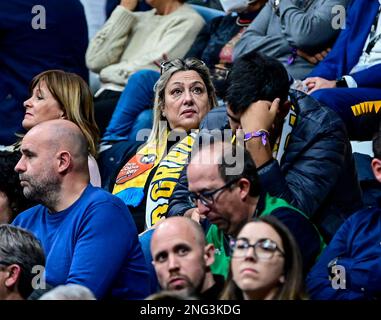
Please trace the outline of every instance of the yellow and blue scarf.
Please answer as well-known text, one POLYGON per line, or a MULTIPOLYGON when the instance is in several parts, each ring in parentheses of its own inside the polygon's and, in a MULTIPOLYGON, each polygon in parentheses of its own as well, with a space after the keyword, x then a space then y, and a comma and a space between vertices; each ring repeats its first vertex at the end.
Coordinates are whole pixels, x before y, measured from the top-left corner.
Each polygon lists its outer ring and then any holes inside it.
POLYGON ((112 193, 122 199, 125 204, 130 206, 137 207, 141 203, 144 198, 144 190, 149 176, 152 170, 157 167, 157 169, 152 179, 149 183, 146 207, 146 227, 149 228, 167 214, 169 200, 177 183, 181 173, 187 161, 197 134, 198 133, 194 132, 184 138, 170 149, 166 156, 164 156, 167 145, 168 132, 163 139, 158 139, 162 142, 155 141, 147 144, 141 149, 137 153, 133 158, 129 160, 119 173, 112 193))

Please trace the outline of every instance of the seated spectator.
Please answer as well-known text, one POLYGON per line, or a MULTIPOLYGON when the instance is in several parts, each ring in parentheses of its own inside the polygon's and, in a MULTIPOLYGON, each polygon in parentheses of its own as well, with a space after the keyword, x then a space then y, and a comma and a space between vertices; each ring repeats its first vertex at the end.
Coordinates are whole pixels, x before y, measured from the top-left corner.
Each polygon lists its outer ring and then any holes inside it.
POLYGON ((230 237, 236 237, 242 226, 256 217, 270 214, 280 219, 291 231, 295 237, 303 255, 303 266, 305 275, 314 263, 322 245, 317 229, 312 225, 304 214, 284 201, 262 193, 255 165, 249 153, 242 147, 219 142, 204 146, 199 151, 193 155, 187 170, 189 184, 190 198, 197 207, 185 213, 198 221, 202 217, 206 217, 209 226, 205 225, 207 242, 213 244, 216 249, 215 263, 211 267, 213 273, 227 276, 229 268, 231 253, 230 249, 227 245, 230 237))
POLYGON ((38 240, 29 232, 20 228, 4 224, 0 224, 0 300, 23 300, 27 299, 34 289, 32 285, 39 282, 34 280, 38 274, 34 268, 37 267, 44 267, 45 263, 45 258, 43 250, 38 240))
POLYGON ((20 214, 12 223, 34 233, 41 242, 47 257, 45 274, 47 283, 53 286, 72 283, 83 285, 90 289, 98 299, 112 298, 125 299, 144 299, 149 293, 148 272, 139 242, 135 225, 127 208, 120 200, 99 188, 95 188, 89 183, 88 158, 88 147, 86 138, 74 123, 66 120, 52 120, 42 122, 29 130, 22 140, 21 147, 22 156, 15 168, 19 175, 24 195, 40 204, 20 214))
POLYGON ((328 242, 347 216, 361 207, 361 195, 350 144, 344 124, 334 112, 302 92, 289 90, 288 75, 283 65, 276 60, 253 52, 244 56, 236 61, 229 76, 230 83, 227 96, 227 112, 232 128, 241 127, 245 135, 246 147, 252 156, 257 167, 263 189, 271 195, 283 199, 304 213, 316 224, 328 242))
POLYGON ((18 175, 14 170, 14 166, 20 160, 20 154, 16 152, 1 151, 0 156, 0 224, 4 223, 5 224, 11 223, 16 216, 21 212, 36 204, 26 199, 23 194, 18 175))
POLYGON ((43 121, 57 119, 66 119, 78 125, 85 136, 89 147, 89 151, 88 162, 89 166, 91 183, 95 186, 101 186, 100 175, 96 160, 99 135, 99 131, 94 119, 94 111, 92 95, 88 86, 82 78, 75 74, 66 72, 59 70, 48 70, 34 77, 30 85, 30 91, 31 97, 24 102, 25 114, 22 124, 23 128, 28 131, 37 124, 43 121))
POLYGON ((85 62, 85 54, 88 42, 86 18, 81 3, 77 0, 58 0, 52 1, 19 0, 15 1, 0 1, 0 110, 1 114, 0 127, 0 145, 10 145, 16 142, 17 138, 14 134, 22 132, 21 122, 24 112, 22 104, 28 97, 28 84, 33 77, 45 70, 54 69, 60 69, 78 74, 87 81, 88 73, 85 62))
POLYGON ((96 300, 96 299, 92 292, 87 288, 81 285, 75 284, 67 284, 58 286, 46 293, 41 296, 38 300, 96 300))
POLYGON ((235 47, 234 50, 234 60, 251 51, 265 54, 277 59, 283 64, 291 76, 296 79, 304 79, 305 77, 319 61, 323 60, 333 43, 340 30, 332 27, 332 21, 334 17, 333 9, 335 5, 346 6, 349 0, 307 0, 303 1, 291 0, 269 0, 258 16, 251 24, 235 47))
MULTIPOLYGON (((204 129, 224 128, 228 117, 231 129, 242 128, 248 140, 245 145, 251 154, 258 169, 258 174, 263 190, 273 197, 281 198, 294 207, 306 214, 319 229, 325 240, 329 241, 346 217, 362 207, 361 194, 350 145, 344 124, 334 112, 302 92, 289 89, 288 76, 284 67, 277 60, 252 52, 236 61, 230 73, 227 100, 228 107, 226 112, 220 107, 206 116, 203 122, 208 125, 204 129)), ((182 175, 169 203, 168 215, 183 214, 193 206, 188 201, 186 176, 182 175)))
POLYGON ((345 123, 351 139, 360 140, 370 140, 373 135, 377 131, 378 119, 375 115, 356 117, 350 107, 365 101, 381 100, 381 79, 380 75, 381 69, 381 20, 380 16, 381 6, 379 0, 353 0, 347 11, 346 27, 341 33, 330 53, 311 73, 305 81, 309 94, 338 113, 345 123))
MULTIPOLYGON (((254 19, 266 0, 260 0, 246 4, 246 9, 236 15, 231 14, 214 18, 211 22, 206 25, 198 35, 192 46, 185 56, 190 58, 195 57, 203 60, 210 70, 213 83, 216 89, 216 93, 219 98, 224 98, 226 87, 226 75, 232 64, 232 48, 248 25, 254 19)), ((141 70, 131 76, 117 104, 111 119, 102 138, 102 142, 110 142, 124 140, 136 140, 136 135, 139 129, 152 127, 152 109, 154 97, 154 92, 153 88, 160 75, 159 72, 152 70, 141 70)))
POLYGON ((204 21, 201 16, 182 0, 165 0, 147 1, 154 9, 142 12, 132 12, 137 4, 137 0, 122 0, 103 27, 90 42, 86 55, 87 66, 92 71, 100 74, 101 87, 95 96, 95 112, 96 120, 102 135, 108 124, 120 95, 131 74, 142 69, 158 70, 156 63, 165 56, 171 59, 183 57, 195 39, 198 33, 204 25, 204 21))
MULTIPOLYGON (((381 219, 380 198, 377 206, 368 207, 354 214, 345 221, 321 256, 319 260, 313 268, 307 278, 307 285, 308 291, 312 299, 327 300, 379 300, 381 296, 380 276, 381 277, 380 260, 381 256, 380 237, 381 219)), ((381 131, 378 132, 373 141, 373 147, 374 157, 371 164, 374 176, 380 184, 381 180, 381 131)))
POLYGON ((196 134, 193 130, 198 128, 201 121, 209 110, 216 105, 216 98, 213 86, 210 79, 208 69, 203 63, 196 59, 181 60, 176 59, 166 63, 163 67, 164 72, 157 83, 155 96, 154 119, 154 125, 147 142, 136 154, 127 154, 122 162, 123 167, 116 178, 112 178, 113 194, 121 198, 131 211, 139 232, 143 231, 145 226, 149 228, 162 218, 166 216, 169 199, 190 153, 196 134))
POLYGON ((198 223, 188 218, 182 217, 172 217, 163 221, 156 229, 153 234, 151 242, 151 251, 153 259, 153 264, 162 290, 178 291, 176 292, 183 293, 187 296, 197 296, 202 300, 217 300, 224 286, 224 278, 221 276, 213 276, 210 270, 210 266, 214 261, 214 248, 212 244, 206 244, 204 232, 198 223))
POLYGON ((222 300, 297 300, 304 299, 303 289, 302 264, 299 249, 292 235, 286 227, 274 217, 270 216, 261 217, 252 222, 247 223, 242 229, 236 238, 230 242, 232 250, 232 256, 230 278, 222 296, 222 300))

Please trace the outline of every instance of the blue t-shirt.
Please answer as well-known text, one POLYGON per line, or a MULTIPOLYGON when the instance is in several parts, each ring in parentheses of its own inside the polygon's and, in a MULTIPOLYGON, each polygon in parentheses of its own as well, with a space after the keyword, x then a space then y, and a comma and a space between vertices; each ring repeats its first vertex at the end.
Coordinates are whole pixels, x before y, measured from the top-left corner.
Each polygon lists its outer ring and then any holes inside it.
POLYGON ((86 286, 94 293, 97 298, 144 299, 150 292, 149 274, 138 238, 135 224, 128 209, 121 200, 102 189, 93 187, 89 184, 79 199, 68 208, 62 211, 53 214, 45 207, 41 205, 36 206, 22 213, 14 220, 13 224, 33 232, 41 242, 46 256, 46 266, 45 273, 47 283, 56 286, 61 284, 74 283, 86 286))

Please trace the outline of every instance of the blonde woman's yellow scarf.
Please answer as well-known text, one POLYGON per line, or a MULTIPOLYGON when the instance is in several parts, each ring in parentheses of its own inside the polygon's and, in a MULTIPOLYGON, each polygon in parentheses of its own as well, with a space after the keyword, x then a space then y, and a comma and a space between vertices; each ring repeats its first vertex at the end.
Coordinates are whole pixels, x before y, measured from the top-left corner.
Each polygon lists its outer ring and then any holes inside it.
POLYGON ((163 217, 165 217, 167 212, 169 199, 172 194, 191 151, 197 132, 194 132, 184 138, 172 147, 169 152, 165 155, 167 144, 168 132, 162 140, 149 143, 139 150, 133 158, 131 158, 118 174, 113 190, 113 194, 121 198, 126 205, 137 207, 144 198, 144 189, 148 178, 152 170, 157 167, 157 169, 149 185, 148 190, 146 208, 146 227, 150 227, 163 217))

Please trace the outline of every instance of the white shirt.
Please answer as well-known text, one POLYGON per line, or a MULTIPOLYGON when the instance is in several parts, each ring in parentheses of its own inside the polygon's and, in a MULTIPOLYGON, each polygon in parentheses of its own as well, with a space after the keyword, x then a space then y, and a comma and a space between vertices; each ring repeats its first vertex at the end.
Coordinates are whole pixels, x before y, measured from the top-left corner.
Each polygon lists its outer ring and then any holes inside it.
MULTIPOLYGON (((353 68, 350 73, 351 74, 361 71, 373 66, 374 65, 381 63, 381 37, 379 38, 369 53, 365 52, 369 44, 373 39, 381 34, 381 15, 380 13, 378 20, 375 34, 373 36, 371 40, 370 38, 371 34, 369 34, 364 46, 362 55, 360 57, 358 62, 353 68)), ((380 4, 381 6, 381 0, 379 0, 380 4)))

